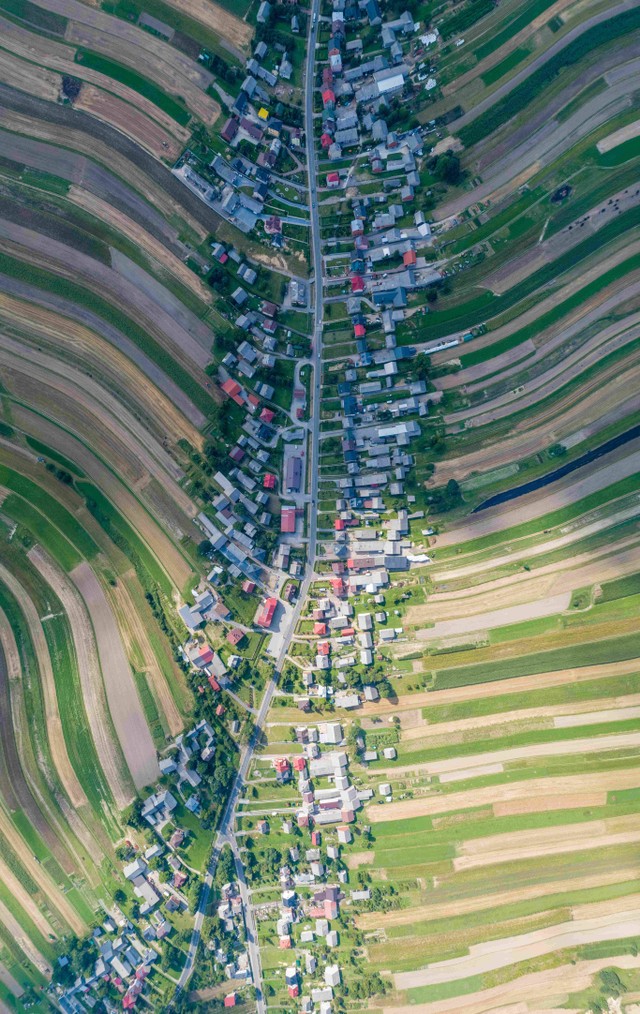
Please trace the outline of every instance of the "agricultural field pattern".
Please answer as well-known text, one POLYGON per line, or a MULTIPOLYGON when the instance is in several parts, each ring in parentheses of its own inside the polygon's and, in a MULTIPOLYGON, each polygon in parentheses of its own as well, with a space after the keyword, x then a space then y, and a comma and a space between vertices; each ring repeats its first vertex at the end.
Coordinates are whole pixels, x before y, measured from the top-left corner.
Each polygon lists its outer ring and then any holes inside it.
POLYGON ((640 0, 247 0, 0 0, 0 1013, 212 1012, 234 1007, 245 1014, 640 1014, 640 0))

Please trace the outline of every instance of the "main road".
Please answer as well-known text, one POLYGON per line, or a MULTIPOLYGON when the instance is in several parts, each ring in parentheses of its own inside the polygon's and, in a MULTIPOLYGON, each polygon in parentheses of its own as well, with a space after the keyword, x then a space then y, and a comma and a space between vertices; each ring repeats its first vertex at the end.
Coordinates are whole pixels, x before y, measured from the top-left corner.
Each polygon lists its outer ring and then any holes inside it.
POLYGON ((185 988, 192 973, 218 861, 224 846, 228 844, 232 849, 244 904, 248 951, 257 998, 257 1014, 265 1014, 266 1006, 262 989, 261 966, 256 924, 233 831, 235 808, 243 790, 255 749, 260 739, 270 705, 285 658, 313 579, 317 540, 317 517, 319 474, 319 448, 321 405, 323 308, 323 268, 318 208, 317 163, 313 125, 314 76, 320 0, 312 0, 309 21, 308 44, 305 74, 305 126, 310 216, 311 268, 314 285, 312 355, 313 377, 311 419, 309 430, 309 474, 307 484, 310 494, 307 560, 305 574, 295 608, 288 614, 286 631, 275 663, 273 676, 267 684, 250 739, 242 749, 239 766, 221 820, 200 896, 187 958, 178 982, 178 992, 185 988))

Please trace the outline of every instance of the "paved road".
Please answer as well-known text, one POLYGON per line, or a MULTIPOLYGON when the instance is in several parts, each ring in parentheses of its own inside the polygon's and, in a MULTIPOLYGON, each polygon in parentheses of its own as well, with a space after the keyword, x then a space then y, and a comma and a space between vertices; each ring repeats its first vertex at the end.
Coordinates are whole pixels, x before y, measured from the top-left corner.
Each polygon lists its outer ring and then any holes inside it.
POLYGON ((298 600, 290 616, 281 648, 275 663, 274 674, 267 685, 254 725, 254 729, 249 741, 242 749, 239 766, 219 827, 200 897, 186 963, 178 981, 178 990, 184 990, 192 973, 219 857, 225 845, 229 844, 233 852, 239 884, 244 904, 247 933, 247 946, 257 998, 257 1014, 265 1014, 266 1004, 263 995, 260 957, 255 919, 233 831, 233 820, 236 805, 244 787, 252 758, 261 734, 283 664, 314 574, 317 534, 317 511, 319 458, 321 368, 323 312, 322 264, 319 216, 317 206, 318 195, 316 154, 314 148, 313 119, 314 65, 318 26, 316 21, 321 0, 312 0, 305 80, 305 121, 311 217, 310 221, 312 266, 315 277, 321 284, 314 284, 314 325, 312 361, 314 372, 312 395, 309 456, 311 504, 310 509, 307 565, 298 600))

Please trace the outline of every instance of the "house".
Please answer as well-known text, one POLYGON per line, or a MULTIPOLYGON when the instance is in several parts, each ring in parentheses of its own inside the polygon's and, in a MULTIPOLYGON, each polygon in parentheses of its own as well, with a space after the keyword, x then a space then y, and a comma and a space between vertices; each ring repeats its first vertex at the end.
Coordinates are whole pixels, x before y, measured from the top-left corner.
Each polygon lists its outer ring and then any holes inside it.
POLYGON ((326 186, 329 188, 334 188, 339 187, 340 183, 340 177, 339 172, 333 171, 328 173, 326 177, 326 186))
POLYGON ((262 0, 258 10, 257 18, 258 24, 266 24, 269 20, 271 13, 272 7, 268 0, 262 0))
POLYGON ((242 640, 244 636, 244 632, 238 628, 234 628, 226 634, 226 638, 227 642, 234 646, 238 645, 242 640))
POLYGON ((263 605, 258 612, 255 621, 257 625, 267 629, 271 626, 277 606, 277 599, 274 597, 270 597, 265 600, 263 605))
POLYGON ((234 990, 234 992, 227 994, 224 998, 223 1004, 225 1008, 230 1008, 235 1007, 238 1001, 238 995, 234 990))
POLYGON ((281 533, 291 534, 296 532, 296 508, 292 506, 282 507, 280 523, 280 529, 281 533))

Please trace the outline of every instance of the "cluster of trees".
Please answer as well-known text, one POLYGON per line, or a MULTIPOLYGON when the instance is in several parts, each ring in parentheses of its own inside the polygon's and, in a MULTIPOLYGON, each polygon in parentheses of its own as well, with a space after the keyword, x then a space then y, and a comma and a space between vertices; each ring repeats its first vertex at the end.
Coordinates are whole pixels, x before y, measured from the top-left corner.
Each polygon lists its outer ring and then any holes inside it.
POLYGON ((437 180, 453 186, 457 185, 462 180, 462 171, 459 157, 451 152, 445 152, 429 160, 429 168, 437 180))
POLYGON ((54 475, 59 481, 66 485, 73 485, 73 477, 69 471, 58 467, 51 462, 48 462, 45 467, 47 471, 54 475))
POLYGON ((461 490, 458 482, 451 478, 444 487, 433 491, 428 498, 434 511, 444 513, 453 510, 458 507, 464 502, 461 490))

